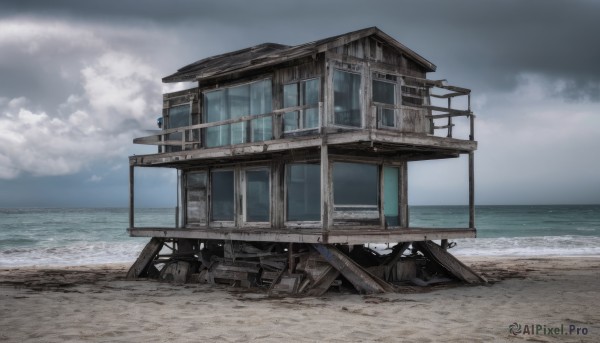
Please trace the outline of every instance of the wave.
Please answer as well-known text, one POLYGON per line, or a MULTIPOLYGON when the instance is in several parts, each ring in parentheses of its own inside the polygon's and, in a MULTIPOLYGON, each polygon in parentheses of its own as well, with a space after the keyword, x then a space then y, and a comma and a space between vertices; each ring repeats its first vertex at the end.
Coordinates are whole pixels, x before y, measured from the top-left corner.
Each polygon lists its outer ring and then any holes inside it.
POLYGON ((138 242, 119 242, 115 243, 101 242, 86 243, 82 242, 64 246, 42 247, 17 247, 6 249, 0 251, 0 267, 48 266, 70 266, 100 264, 117 263, 132 263, 137 258, 146 243, 135 240, 138 242))
MULTIPOLYGON (((60 246, 33 247, 25 246, 7 248, 0 250, 0 267, 49 266, 68 266, 115 263, 132 263, 139 255, 147 240, 135 239, 127 242, 76 242, 70 245, 60 246)), ((448 251, 457 256, 600 256, 600 237, 567 235, 563 236, 551 236, 529 237, 460 239, 454 241, 457 245, 448 251)), ((370 247, 383 253, 387 253, 388 246, 384 244, 369 244, 370 247)))

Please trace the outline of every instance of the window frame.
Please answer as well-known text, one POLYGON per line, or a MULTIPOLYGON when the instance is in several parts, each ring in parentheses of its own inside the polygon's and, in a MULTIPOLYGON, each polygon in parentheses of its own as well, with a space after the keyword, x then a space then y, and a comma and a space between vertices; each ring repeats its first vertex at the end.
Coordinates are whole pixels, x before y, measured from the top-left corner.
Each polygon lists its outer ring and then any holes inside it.
POLYGON ((208 221, 210 227, 226 227, 230 228, 237 227, 238 223, 237 216, 238 218, 238 201, 236 201, 239 197, 239 192, 237 178, 238 180, 238 173, 235 167, 228 167, 224 168, 211 168, 209 171, 209 186, 208 184, 209 191, 208 195, 209 201, 208 210, 209 208, 208 221), (213 203, 214 199, 213 194, 213 173, 218 172, 225 172, 229 171, 233 172, 233 220, 213 220, 213 203))
POLYGON ((284 112, 281 117, 281 129, 283 134, 287 134, 312 130, 318 130, 322 125, 322 118, 319 108, 319 104, 321 97, 322 89, 321 78, 318 76, 309 78, 296 80, 282 84, 282 109, 291 108, 291 107, 284 107, 285 99, 285 87, 291 85, 295 84, 297 88, 297 105, 292 107, 301 107, 314 104, 300 104, 300 100, 305 98, 303 97, 306 93, 305 88, 299 86, 302 84, 306 84, 306 82, 316 80, 318 84, 317 102, 313 106, 294 111, 284 112), (304 120, 305 112, 310 109, 317 109, 318 122, 316 127, 304 128, 304 120), (285 128, 285 122, 284 118, 286 114, 298 112, 298 129, 286 131, 285 128))
MULTIPOLYGON (((376 110, 375 116, 376 114, 377 126, 379 128, 386 128, 391 129, 399 127, 398 112, 398 96, 397 92, 399 83, 398 80, 389 80, 386 78, 382 78, 377 75, 381 73, 374 72, 371 81, 371 103, 375 106, 376 110), (392 85, 394 88, 393 92, 394 98, 394 103, 392 104, 377 102, 375 102, 374 97, 374 90, 373 83, 376 82, 380 82, 392 85), (382 114, 384 109, 391 109, 388 107, 392 107, 393 115, 393 125, 385 125, 383 122, 383 118, 382 114)), ((397 78, 394 74, 393 76, 397 78)), ((384 75, 387 76, 388 74, 384 75)))
POLYGON ((241 205, 242 213, 235 213, 241 217, 241 221, 240 225, 247 226, 257 226, 264 227, 266 223, 270 228, 273 217, 273 189, 272 180, 273 172, 271 166, 255 166, 241 167, 239 175, 240 180, 241 196, 241 205), (268 174, 269 185, 268 190, 269 216, 268 221, 248 221, 247 218, 248 213, 247 202, 248 198, 247 193, 247 179, 246 172, 249 171, 266 171, 268 174))
POLYGON ((342 63, 337 63, 331 70, 330 84, 331 100, 330 102, 332 107, 331 110, 331 116, 330 121, 333 126, 344 128, 355 129, 363 129, 366 127, 366 123, 365 112, 363 108, 364 100, 364 94, 363 90, 365 78, 363 74, 362 66, 357 65, 353 65, 349 68, 344 68, 342 63), (358 96, 359 102, 359 109, 360 125, 356 126, 341 124, 336 122, 335 103, 335 71, 358 75, 360 78, 359 92, 358 96))
POLYGON ((195 227, 197 226, 202 227, 207 226, 210 221, 209 205, 210 173, 209 169, 195 169, 186 171, 184 178, 185 185, 182 190, 183 194, 184 204, 184 227, 195 227), (189 175, 193 173, 204 173, 206 179, 205 192, 204 196, 205 204, 204 208, 200 211, 204 211, 205 217, 204 221, 200 221, 197 223, 190 224, 188 219, 189 203, 188 193, 189 195, 189 175))
MULTIPOLYGON (((284 226, 289 227, 297 227, 318 228, 322 227, 321 223, 322 213, 321 202, 322 204, 322 194, 320 194, 319 202, 319 206, 320 212, 318 220, 309 220, 305 221, 297 220, 288 220, 288 196, 289 192, 288 185, 289 172, 287 166, 290 165, 300 165, 305 164, 318 165, 320 169, 320 160, 312 160, 308 161, 294 161, 284 164, 284 178, 283 183, 284 187, 283 208, 283 216, 284 226)), ((321 190, 321 179, 319 174, 319 187, 321 190)))
POLYGON ((335 160, 331 162, 331 208, 334 221, 357 221, 371 221, 379 223, 382 203, 381 201, 382 191, 380 186, 382 165, 378 162, 359 161, 335 160), (372 165, 376 167, 376 205, 359 204, 353 205, 336 205, 335 201, 334 170, 336 163, 372 165), (354 210, 348 211, 336 209, 342 207, 351 208, 364 208, 364 210, 354 210), (358 218, 356 218, 356 211, 360 211, 358 218))
MULTIPOLYGON (((206 94, 220 91, 224 91, 224 100, 222 100, 227 114, 227 118, 218 121, 234 119, 231 116, 231 104, 228 100, 229 94, 229 89, 239 87, 250 85, 261 82, 268 81, 270 82, 271 105, 270 103, 271 110, 269 112, 256 114, 252 114, 251 103, 251 87, 249 90, 249 112, 245 116, 252 116, 273 113, 274 105, 273 77, 269 75, 258 79, 231 84, 222 87, 208 88, 201 90, 202 106, 202 123, 211 123, 216 121, 208 121, 206 94)), ((254 131, 252 126, 252 122, 257 119, 262 120, 269 118, 271 119, 271 140, 274 136, 274 115, 271 116, 253 119, 238 123, 229 124, 225 124, 228 128, 229 133, 228 144, 208 146, 206 133, 208 128, 202 129, 202 146, 206 148, 216 148, 248 143, 259 142, 254 140, 254 131), (239 143, 232 143, 233 125, 239 125, 243 123, 243 142, 239 143)), ((215 126, 211 128, 216 128, 221 126, 215 126)))

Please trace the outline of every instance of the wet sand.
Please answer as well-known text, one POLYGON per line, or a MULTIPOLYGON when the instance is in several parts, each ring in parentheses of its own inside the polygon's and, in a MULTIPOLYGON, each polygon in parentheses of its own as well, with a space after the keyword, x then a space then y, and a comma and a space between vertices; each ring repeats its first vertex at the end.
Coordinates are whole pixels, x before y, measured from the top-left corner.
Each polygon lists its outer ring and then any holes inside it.
POLYGON ((201 341, 230 342, 260 341, 265 342, 299 341, 358 342, 367 341, 462 342, 475 341, 600 342, 600 257, 550 257, 546 258, 462 257, 459 258, 492 281, 486 286, 449 285, 430 287, 402 287, 397 294, 361 295, 346 291, 332 291, 319 298, 297 297, 269 298, 264 292, 200 284, 175 285, 153 281, 125 281, 124 276, 128 266, 114 265, 50 268, 0 269, 0 342, 197 342, 201 341), (509 332, 509 325, 520 325, 521 333, 514 335, 509 332), (554 335, 547 330, 562 327, 564 334, 554 335), (579 328, 579 335, 566 335, 572 327, 579 328), (535 330, 538 324, 540 330, 526 334, 530 327, 535 330))

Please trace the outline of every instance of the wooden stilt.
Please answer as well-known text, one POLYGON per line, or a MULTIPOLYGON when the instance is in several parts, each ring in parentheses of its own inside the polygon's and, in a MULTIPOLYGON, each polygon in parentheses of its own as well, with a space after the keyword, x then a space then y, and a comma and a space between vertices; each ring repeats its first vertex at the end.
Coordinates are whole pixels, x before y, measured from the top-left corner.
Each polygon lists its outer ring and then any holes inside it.
POLYGON ((460 280, 470 284, 488 283, 486 279, 475 272, 439 246, 431 241, 424 241, 422 242, 413 242, 413 246, 420 250, 423 254, 437 263, 460 280))
POLYGON ((148 272, 149 268, 153 266, 152 263, 160 251, 164 243, 164 239, 153 237, 145 247, 137 259, 129 270, 126 277, 127 280, 133 280, 145 275, 148 272))
POLYGON ((332 245, 324 244, 311 244, 325 259, 329 263, 341 273, 347 280, 351 282, 358 292, 367 294, 376 293, 392 292, 394 289, 390 284, 374 276, 359 265, 332 245))

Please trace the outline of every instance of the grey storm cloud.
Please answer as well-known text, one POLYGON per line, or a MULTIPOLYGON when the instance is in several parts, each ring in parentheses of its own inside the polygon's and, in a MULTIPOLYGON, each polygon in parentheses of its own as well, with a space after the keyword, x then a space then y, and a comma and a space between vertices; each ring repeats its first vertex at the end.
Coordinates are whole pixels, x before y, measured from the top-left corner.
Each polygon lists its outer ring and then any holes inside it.
MULTIPOLYGON (((597 84, 600 80, 600 44, 594 44, 600 31, 600 2, 590 1, 533 0, 493 1, 464 0, 448 1, 297 1, 293 2, 269 1, 143 1, 62 1, 14 1, 0 5, 5 16, 20 15, 61 17, 70 20, 112 23, 118 26, 147 25, 166 30, 192 45, 200 41, 194 36, 207 30, 222 39, 221 44, 229 50, 270 40, 286 44, 294 44, 368 26, 377 26, 443 67, 449 75, 484 75, 486 80, 475 85, 479 88, 487 87, 504 89, 517 86, 516 75, 521 72, 539 73, 569 82, 573 86, 563 94, 570 99, 589 97, 599 101, 597 84)), ((218 52, 213 45, 195 50, 206 51, 207 55, 218 52)), ((469 76, 463 76, 459 80, 471 81, 469 76)))
MULTIPOLYGON (((157 0, 135 1, 0 1, 0 188, 15 191, 29 183, 41 188, 52 180, 83 190, 101 189, 109 181, 114 189, 125 188, 126 155, 153 152, 152 148, 133 146, 131 139, 154 127, 155 118, 161 113, 161 78, 190 63, 209 56, 267 42, 298 44, 375 25, 437 65, 438 71, 428 76, 473 89, 472 105, 477 115, 477 135, 481 147, 476 160, 478 202, 495 203, 600 202, 600 179, 594 171, 600 169, 600 159, 589 158, 584 149, 600 145, 600 118, 600 44, 595 44, 600 27, 600 1, 519 0, 493 1, 468 0, 400 1, 266 1, 161 1, 157 0)), ((464 160, 445 163, 415 163, 411 168, 410 194, 412 203, 464 203, 464 160), (455 183, 439 177, 440 173, 456 179, 455 183)), ((10 206, 10 198, 0 196, 0 206, 10 206)), ((29 192, 24 192, 18 204, 26 204, 29 192)), ((155 187, 173 193, 163 182, 155 187)), ((110 193, 106 192, 102 204, 109 203, 110 193)), ((163 85, 163 93, 171 86, 163 85)))

